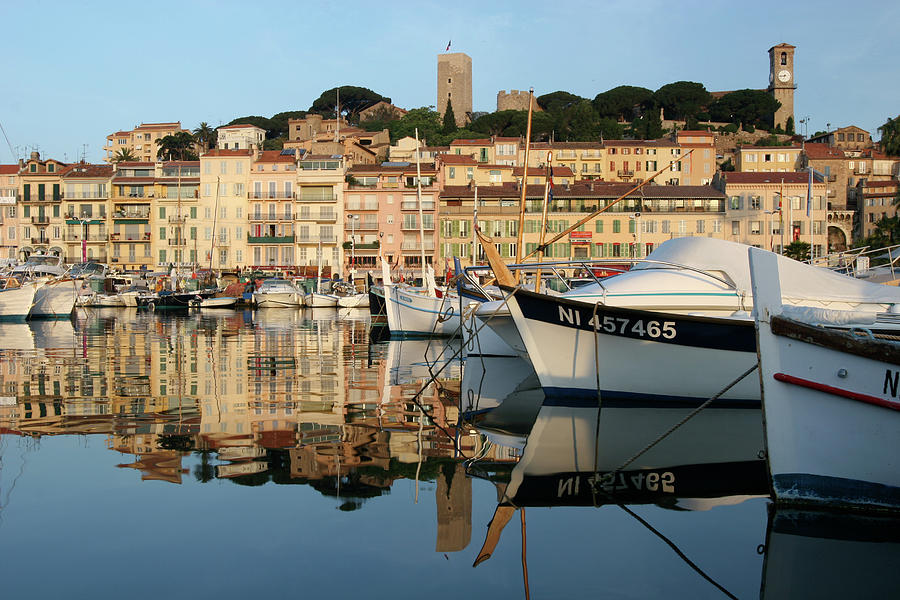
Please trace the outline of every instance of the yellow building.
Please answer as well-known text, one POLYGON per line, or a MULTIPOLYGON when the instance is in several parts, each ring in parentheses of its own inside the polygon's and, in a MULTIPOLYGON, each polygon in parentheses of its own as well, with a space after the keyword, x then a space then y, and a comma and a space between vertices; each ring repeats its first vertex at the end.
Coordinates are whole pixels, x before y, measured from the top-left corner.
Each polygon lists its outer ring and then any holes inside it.
POLYGON ((154 229, 151 225, 151 210, 155 193, 155 164, 151 162, 121 162, 113 165, 114 171, 110 186, 110 215, 112 223, 110 235, 110 253, 118 267, 128 270, 145 268, 151 271, 156 264, 153 244, 159 246, 157 236, 154 240, 154 229))
POLYGON ((158 259, 158 267, 174 266, 191 269, 208 266, 205 253, 204 241, 199 240, 198 232, 201 222, 208 223, 207 219, 199 211, 200 161, 174 161, 156 164, 155 168, 153 208, 151 212, 151 224, 155 246, 154 256, 158 259))
POLYGON ((739 146, 735 151, 735 170, 739 172, 795 172, 801 168, 801 148, 797 146, 739 146))
POLYGON ((136 161, 151 162, 156 160, 159 147, 156 143, 158 139, 181 132, 191 133, 190 131, 181 127, 181 122, 177 121, 164 123, 143 123, 132 130, 116 132, 107 136, 106 143, 103 148, 106 154, 104 161, 109 163, 114 161, 119 152, 124 149, 130 151, 136 161))
POLYGON ((200 157, 200 168, 199 217, 202 221, 202 235, 198 244, 203 265, 218 269, 230 269, 248 262, 248 191, 252 164, 257 151, 253 149, 213 149, 200 157))
POLYGON ((6 261, 12 261, 16 259, 18 247, 18 240, 17 233, 19 224, 17 203, 19 196, 19 165, 14 163, 9 165, 0 165, 0 262, 6 261))
POLYGON ((107 165, 94 165, 83 163, 76 163, 63 170, 62 177, 64 192, 65 221, 66 226, 63 236, 65 243, 66 262, 73 263, 91 259, 101 262, 112 262, 115 257, 109 255, 109 190, 114 167, 107 165))
POLYGON ((346 168, 342 156, 305 154, 299 162, 297 174, 297 195, 295 207, 295 229, 297 248, 297 265, 309 267, 307 271, 313 273, 320 262, 326 274, 340 272, 343 262, 342 241, 344 214, 344 188, 346 168))
POLYGON ((249 205, 247 215, 249 226, 248 230, 246 263, 257 269, 276 270, 290 270, 295 266, 294 203, 297 174, 297 159, 292 151, 275 151, 258 152, 252 163, 248 187, 249 205))
POLYGON ((18 256, 23 259, 32 253, 38 251, 48 252, 64 256, 66 251, 63 236, 65 228, 64 213, 62 206, 64 189, 62 179, 62 173, 69 165, 53 159, 41 160, 39 152, 32 152, 29 160, 25 161, 19 172, 19 201, 21 206, 18 237, 19 241, 18 256))

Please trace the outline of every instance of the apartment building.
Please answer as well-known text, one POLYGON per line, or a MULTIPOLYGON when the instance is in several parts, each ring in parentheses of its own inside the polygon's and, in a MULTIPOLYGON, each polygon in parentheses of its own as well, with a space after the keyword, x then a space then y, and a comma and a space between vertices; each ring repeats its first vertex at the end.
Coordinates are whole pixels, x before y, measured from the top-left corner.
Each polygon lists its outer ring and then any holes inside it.
POLYGON ((752 173, 724 172, 717 180, 716 185, 727 197, 725 216, 726 224, 726 239, 779 252, 793 241, 804 241, 812 244, 816 256, 820 256, 840 244, 846 244, 849 238, 843 239, 843 235, 826 227, 828 216, 826 201, 826 183, 818 176, 814 176, 811 194, 812 206, 808 217, 806 204, 809 187, 809 174, 800 172, 756 172, 752 173))
POLYGON ((206 266, 217 269, 247 265, 249 235, 247 218, 249 208, 248 187, 253 161, 258 154, 255 149, 214 149, 200 156, 200 189, 198 206, 203 229, 200 243, 206 266))
MULTIPOLYGON (((73 263, 89 260, 96 260, 100 262, 112 262, 108 252, 109 233, 108 214, 109 210, 109 191, 114 168, 109 165, 94 165, 83 163, 76 163, 64 169, 61 177, 64 188, 65 226, 63 233, 66 262, 73 263)), ((57 225, 51 225, 51 236, 58 236, 57 225)))
POLYGON ((18 238, 17 233, 19 224, 17 203, 19 195, 19 171, 20 167, 17 163, 8 165, 0 165, 0 265, 5 261, 11 261, 17 259, 18 249, 18 238))
POLYGON ((321 264, 324 273, 329 275, 340 271, 343 263, 342 240, 344 213, 344 191, 346 166, 341 156, 305 153, 298 162, 295 214, 295 232, 297 248, 296 263, 302 267, 308 267, 305 272, 314 274, 317 266, 321 264))
POLYGON ((249 179, 249 192, 247 252, 246 262, 251 266, 257 268, 291 270, 295 265, 295 247, 294 216, 295 187, 297 180, 297 160, 295 151, 291 150, 258 152, 252 163, 249 179))
POLYGON ((104 161, 108 163, 114 162, 116 155, 123 149, 129 150, 136 161, 150 162, 156 160, 159 147, 156 143, 158 139, 181 132, 191 133, 190 130, 182 128, 180 121, 163 123, 143 123, 129 131, 119 131, 107 136, 103 149, 106 154, 104 161))
POLYGON ((21 207, 19 218, 19 256, 23 258, 37 251, 48 252, 62 256, 66 254, 62 235, 65 227, 64 215, 62 207, 63 191, 62 173, 69 165, 53 159, 41 160, 39 152, 32 152, 29 159, 22 163, 19 173, 19 200, 21 207))
POLYGON ((700 130, 681 130, 676 133, 675 140, 685 153, 692 151, 685 160, 686 166, 682 184, 687 185, 710 185, 717 171, 716 152, 715 146, 716 136, 712 132, 700 130))
POLYGON ((880 220, 886 218, 892 218, 897 216, 897 206, 895 202, 900 194, 900 190, 897 179, 876 181, 861 181, 858 185, 858 192, 860 211, 859 233, 861 237, 866 237, 872 234, 880 220))
MULTIPOLYGON (((651 185, 618 201, 633 186, 616 182, 578 182, 567 186, 555 186, 548 214, 546 239, 564 231, 588 214, 607 206, 606 211, 550 246, 546 255, 548 259, 627 257, 645 256, 659 244, 670 238, 697 235, 724 238, 725 195, 710 186, 673 186, 651 185)), ((515 259, 517 248, 520 190, 513 184, 478 190, 478 220, 480 229, 491 238, 501 256, 510 262, 515 259)), ((466 186, 445 186, 440 195, 440 257, 449 259, 458 255, 465 265, 471 264, 474 190, 466 186)), ((526 192, 526 210, 523 235, 523 256, 536 250, 541 238, 541 215, 544 185, 528 185, 526 192)))
POLYGON ((217 128, 217 149, 249 149, 254 147, 258 149, 262 149, 265 138, 265 130, 251 124, 237 124, 222 126, 217 128))
MULTIPOLYGON (((603 160, 606 154, 603 142, 554 142, 552 143, 533 143, 529 153, 529 183, 534 183, 531 179, 531 173, 535 172, 546 166, 548 155, 552 156, 553 167, 569 169, 577 180, 602 180, 610 178, 607 172, 603 167, 603 160)), ((524 165, 524 149, 519 153, 520 159, 519 165, 524 165)))
POLYGON ((151 226, 151 212, 156 194, 155 183, 155 162, 120 162, 114 165, 114 171, 110 183, 110 214, 112 222, 112 230, 110 236, 110 254, 117 259, 117 265, 124 269, 145 269, 152 270, 156 263, 153 257, 157 255, 154 251, 154 245, 158 245, 159 238, 152 235, 155 228, 151 226))
POLYGON ((822 143, 843 150, 859 150, 873 148, 873 141, 869 132, 856 126, 847 126, 829 132, 825 132, 811 137, 807 140, 807 143, 822 143))
POLYGON ((345 210, 344 233, 346 241, 356 240, 355 244, 344 244, 345 262, 349 270, 351 248, 356 258, 357 277, 366 270, 377 268, 377 255, 382 254, 389 263, 411 269, 421 268, 421 251, 424 246, 426 264, 435 261, 436 236, 435 225, 437 196, 440 190, 438 171, 434 164, 420 164, 422 199, 422 228, 425 237, 423 242, 419 230, 419 213, 416 165, 407 163, 387 163, 380 165, 357 165, 348 170, 348 181, 345 192, 345 210))
POLYGON ((739 172, 795 172, 801 170, 801 146, 738 146, 735 151, 735 170, 739 172))
POLYGON ((154 221, 154 231, 158 232, 156 256, 159 260, 159 266, 164 268, 169 265, 193 269, 210 266, 203 245, 198 234, 202 222, 208 222, 200 213, 200 179, 201 165, 200 161, 172 161, 155 164, 154 201, 155 208, 152 213, 154 221))

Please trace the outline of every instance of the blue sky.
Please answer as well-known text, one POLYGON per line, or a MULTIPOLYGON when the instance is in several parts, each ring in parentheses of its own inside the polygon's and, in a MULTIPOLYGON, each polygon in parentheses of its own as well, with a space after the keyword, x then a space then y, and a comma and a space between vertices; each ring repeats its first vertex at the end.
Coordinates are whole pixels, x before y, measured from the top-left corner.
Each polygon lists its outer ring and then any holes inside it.
MULTIPOLYGON (((767 48, 782 41, 795 45, 795 119, 810 117, 810 133, 831 126, 860 125, 878 138, 877 127, 900 112, 900 37, 896 34, 900 5, 897 1, 819 2, 620 1, 504 2, 457 0, 453 2, 328 3, 190 0, 145 3, 32 0, 0 3, 5 92, 0 95, 0 122, 19 156, 37 146, 43 155, 73 161, 86 149, 87 160, 100 161, 106 135, 145 122, 176 121, 192 129, 204 120, 215 126, 249 114, 268 116, 286 110, 307 109, 323 90, 342 84, 369 87, 407 108, 436 104, 436 57, 452 39, 452 50, 472 56, 474 110, 495 111, 497 91, 533 87, 538 95, 562 89, 590 98, 622 83, 655 89, 677 80, 699 81, 711 91, 766 87, 768 80, 767 48)), ((14 158, 5 140, 0 139, 0 163, 10 163, 14 158)))

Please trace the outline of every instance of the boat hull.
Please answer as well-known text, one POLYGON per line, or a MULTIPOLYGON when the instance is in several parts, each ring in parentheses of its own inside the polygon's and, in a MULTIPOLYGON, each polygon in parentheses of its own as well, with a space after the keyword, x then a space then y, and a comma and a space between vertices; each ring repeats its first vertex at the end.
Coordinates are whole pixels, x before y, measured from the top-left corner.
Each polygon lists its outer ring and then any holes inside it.
POLYGON ((44 284, 41 282, 26 282, 20 287, 0 290, 0 319, 5 320, 16 321, 25 320, 28 316, 34 303, 34 299, 37 291, 44 284))
POLYGON ((68 281, 49 282, 38 289, 34 299, 34 304, 29 315, 34 318, 68 318, 74 309, 77 296, 76 282, 68 281))
POLYGON ((345 308, 369 308, 370 304, 370 298, 368 293, 362 293, 360 294, 355 294, 351 296, 346 296, 338 298, 338 306, 345 308))
POLYGON ((400 335, 449 337, 460 334, 459 300, 448 296, 441 298, 432 297, 419 293, 411 292, 395 285, 384 286, 384 295, 389 328, 392 334, 400 335))
MULTIPOLYGON (((596 404, 598 393, 604 402, 615 401, 661 406, 697 406, 713 396, 756 363, 754 331, 752 321, 665 314, 630 309, 588 305, 580 302, 519 290, 509 302, 510 311, 545 393, 550 397, 573 398, 596 404)), ((754 376, 746 376, 719 398, 718 403, 758 406, 760 402, 759 383, 754 376)))
POLYGON ((259 308, 283 308, 288 307, 297 308, 303 306, 303 298, 301 294, 290 292, 279 292, 269 293, 253 292, 253 302, 259 308))
POLYGON ((305 307, 314 308, 333 308, 338 306, 338 297, 329 295, 317 293, 314 292, 307 295, 304 300, 305 307))

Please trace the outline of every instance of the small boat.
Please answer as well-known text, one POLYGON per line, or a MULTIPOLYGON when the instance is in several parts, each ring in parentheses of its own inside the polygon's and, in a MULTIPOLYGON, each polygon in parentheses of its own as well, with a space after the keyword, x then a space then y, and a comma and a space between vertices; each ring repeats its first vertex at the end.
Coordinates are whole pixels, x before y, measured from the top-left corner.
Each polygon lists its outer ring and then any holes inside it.
POLYGON ((235 297, 223 296, 212 296, 214 297, 202 298, 195 304, 200 308, 228 308, 232 307, 237 303, 239 299, 235 297))
POLYGON ((370 315, 374 317, 379 317, 386 318, 386 310, 383 287, 379 286, 371 286, 368 290, 370 315))
MULTIPOLYGON (((811 323, 800 310, 782 304, 781 284, 776 256, 751 248, 750 253, 756 311, 756 325, 769 471, 776 502, 818 504, 834 507, 852 507, 872 509, 900 509, 900 463, 896 458, 900 433, 900 344, 866 328, 842 330, 811 323)), ((822 322, 827 315, 819 315, 817 321, 822 322)))
POLYGON ((45 284, 40 280, 21 282, 13 276, 0 278, 0 320, 24 321, 28 316, 33 306, 36 292, 45 284))
POLYGON ((369 308, 369 293, 359 293, 347 296, 342 296, 338 298, 338 306, 345 308, 369 308))
POLYGON ((42 281, 44 285, 39 287, 35 296, 33 305, 29 314, 29 318, 62 318, 70 316, 74 309, 79 285, 71 277, 67 277, 66 269, 61 256, 40 253, 36 253, 29 256, 24 263, 15 267, 12 272, 14 276, 22 280, 42 281))
POLYGON ((314 292, 311 293, 306 295, 304 299, 304 305, 309 308, 333 308, 338 306, 338 297, 333 295, 314 292))
POLYGON ((292 307, 299 307, 303 306, 303 293, 293 282, 280 278, 271 278, 263 281, 258 290, 254 291, 252 295, 253 303, 259 308, 292 307))

